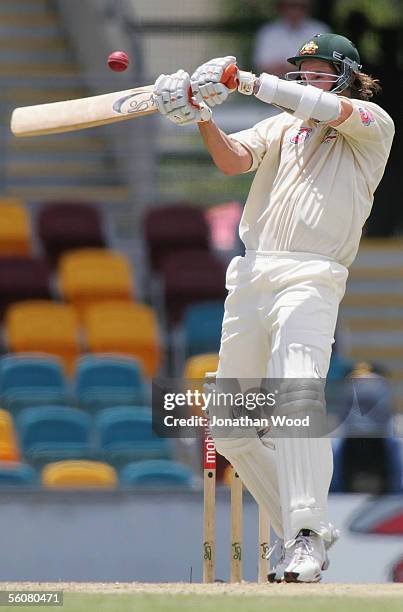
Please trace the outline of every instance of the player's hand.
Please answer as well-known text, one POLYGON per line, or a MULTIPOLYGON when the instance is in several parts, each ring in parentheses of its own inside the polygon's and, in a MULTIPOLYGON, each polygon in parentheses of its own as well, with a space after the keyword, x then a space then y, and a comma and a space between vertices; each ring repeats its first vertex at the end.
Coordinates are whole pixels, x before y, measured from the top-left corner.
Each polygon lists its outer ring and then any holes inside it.
POLYGON ((233 55, 220 58, 215 58, 203 64, 195 70, 191 77, 191 84, 193 95, 196 101, 200 103, 204 101, 211 108, 218 104, 222 104, 228 97, 231 90, 220 82, 227 67, 232 64, 236 64, 236 59, 233 55))
POLYGON ((212 118, 212 112, 208 106, 203 102, 199 103, 189 99, 190 87, 190 78, 188 73, 182 70, 180 70, 175 73, 170 75, 160 75, 155 83, 153 93, 155 102, 160 113, 165 116, 171 121, 178 125, 188 125, 208 121, 212 118))

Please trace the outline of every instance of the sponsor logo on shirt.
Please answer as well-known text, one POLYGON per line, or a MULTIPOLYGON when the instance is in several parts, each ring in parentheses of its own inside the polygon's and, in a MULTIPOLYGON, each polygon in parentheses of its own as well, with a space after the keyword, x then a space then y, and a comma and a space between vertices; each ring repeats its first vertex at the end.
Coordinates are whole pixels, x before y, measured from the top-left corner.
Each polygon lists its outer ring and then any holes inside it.
POLYGON ((315 42, 316 41, 311 41, 302 46, 299 52, 300 55, 311 54, 315 54, 319 47, 318 46, 315 42))
POLYGON ((298 144, 303 142, 309 138, 313 130, 313 128, 307 128, 303 127, 299 129, 299 131, 295 135, 291 137, 290 142, 293 144, 298 144))
POLYGON ((369 126, 376 121, 373 115, 370 111, 363 107, 359 107, 358 109, 359 111, 361 120, 364 126, 369 126))

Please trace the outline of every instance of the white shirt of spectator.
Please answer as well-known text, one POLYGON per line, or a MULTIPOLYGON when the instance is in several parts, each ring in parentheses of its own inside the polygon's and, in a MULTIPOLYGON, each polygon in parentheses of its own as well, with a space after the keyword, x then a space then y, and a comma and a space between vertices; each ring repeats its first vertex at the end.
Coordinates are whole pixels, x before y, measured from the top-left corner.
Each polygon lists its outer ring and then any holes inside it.
POLYGON ((348 267, 354 259, 358 249, 363 226, 372 208, 374 192, 383 175, 390 151, 394 134, 394 125, 390 116, 376 103, 352 99, 353 111, 350 117, 335 128, 312 121, 304 122, 285 112, 260 122, 252 128, 229 135, 251 152, 253 162, 249 171, 256 171, 240 224, 240 236, 247 250, 305 252, 326 256, 348 267))
POLYGON ((305 18, 298 27, 294 28, 289 25, 284 19, 278 19, 265 25, 258 31, 256 39, 254 57, 254 64, 257 70, 263 71, 269 63, 283 62, 289 57, 295 56, 302 44, 315 35, 319 33, 326 33, 330 31, 327 25, 319 21, 308 18, 305 18))

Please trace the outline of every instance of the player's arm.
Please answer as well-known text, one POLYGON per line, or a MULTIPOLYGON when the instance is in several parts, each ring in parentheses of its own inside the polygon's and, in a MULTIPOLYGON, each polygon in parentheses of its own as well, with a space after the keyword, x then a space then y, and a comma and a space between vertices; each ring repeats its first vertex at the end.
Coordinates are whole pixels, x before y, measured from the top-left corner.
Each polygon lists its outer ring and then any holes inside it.
MULTIPOLYGON (((298 83, 280 79, 273 75, 263 73, 254 81, 253 93, 259 100, 277 106, 295 117, 304 121, 313 120, 322 123, 327 123, 334 126, 345 121, 351 112, 348 101, 344 102, 339 96, 310 85, 302 86, 298 83)), ((239 70, 240 80, 239 90, 242 94, 242 86, 243 72, 239 70)), ((249 79, 249 72, 244 78, 249 79)))
POLYGON ((353 106, 350 100, 344 99, 341 100, 341 105, 339 117, 334 121, 333 121, 328 124, 333 127, 336 127, 345 122, 351 115, 353 111, 353 106))
POLYGON ((193 74, 191 79, 186 71, 180 70, 170 75, 161 75, 157 80, 154 87, 154 98, 160 113, 177 125, 185 126, 192 124, 198 124, 202 138, 217 167, 226 175, 233 175, 246 172, 252 167, 253 161, 251 153, 240 143, 232 139, 216 126, 212 119, 212 112, 211 108, 227 99, 231 91, 222 82, 225 70, 237 60, 234 56, 228 56, 223 58, 216 58, 200 66, 193 74), (189 89, 194 97, 189 98, 189 89))
POLYGON ((251 168, 253 161, 251 153, 240 143, 232 139, 216 126, 213 120, 198 124, 199 130, 205 145, 218 169, 225 174, 230 176, 246 172, 251 168))

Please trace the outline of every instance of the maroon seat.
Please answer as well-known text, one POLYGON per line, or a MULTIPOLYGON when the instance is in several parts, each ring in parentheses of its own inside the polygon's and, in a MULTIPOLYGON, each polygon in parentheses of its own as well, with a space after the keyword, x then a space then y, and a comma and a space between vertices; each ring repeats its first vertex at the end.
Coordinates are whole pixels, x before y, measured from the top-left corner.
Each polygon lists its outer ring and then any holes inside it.
POLYGON ((171 323, 176 323, 180 321, 186 307, 195 302, 222 299, 226 296, 225 281, 225 267, 221 260, 211 252, 200 249, 186 250, 186 256, 180 252, 173 253, 164 259, 161 264, 161 272, 164 283, 164 292, 168 318, 171 323))
POLYGON ((51 288, 51 272, 49 264, 45 261, 38 258, 24 257, 0 257, 0 315, 2 318, 8 305, 15 302, 31 299, 52 299, 51 288))
POLYGON ((39 214, 38 225, 38 233, 40 237, 45 251, 52 264, 56 264, 63 251, 86 247, 102 247, 106 246, 101 215, 98 209, 93 205, 85 203, 51 202, 43 206, 39 214))
POLYGON ((147 213, 144 220, 144 227, 151 265, 154 270, 159 270, 163 259, 172 252, 192 248, 209 249, 209 226, 205 217, 204 211, 190 204, 182 203, 176 204, 154 208, 147 213))

